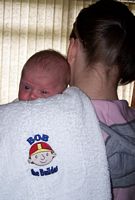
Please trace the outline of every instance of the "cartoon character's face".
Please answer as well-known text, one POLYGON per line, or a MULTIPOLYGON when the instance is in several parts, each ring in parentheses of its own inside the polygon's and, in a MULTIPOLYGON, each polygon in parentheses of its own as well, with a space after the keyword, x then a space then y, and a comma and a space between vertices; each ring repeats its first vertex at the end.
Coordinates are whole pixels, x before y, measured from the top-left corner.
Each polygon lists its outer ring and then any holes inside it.
POLYGON ((52 152, 50 151, 46 151, 44 152, 40 152, 33 155, 31 155, 30 162, 37 165, 42 166, 49 164, 53 159, 55 156, 56 155, 52 152))

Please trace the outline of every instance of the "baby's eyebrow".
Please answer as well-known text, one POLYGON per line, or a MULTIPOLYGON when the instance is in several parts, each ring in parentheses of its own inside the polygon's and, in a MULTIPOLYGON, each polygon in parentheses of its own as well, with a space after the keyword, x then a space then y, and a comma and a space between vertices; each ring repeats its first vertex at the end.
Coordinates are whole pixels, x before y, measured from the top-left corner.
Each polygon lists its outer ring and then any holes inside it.
POLYGON ((21 82, 24 84, 30 85, 32 84, 26 81, 22 80, 21 82))

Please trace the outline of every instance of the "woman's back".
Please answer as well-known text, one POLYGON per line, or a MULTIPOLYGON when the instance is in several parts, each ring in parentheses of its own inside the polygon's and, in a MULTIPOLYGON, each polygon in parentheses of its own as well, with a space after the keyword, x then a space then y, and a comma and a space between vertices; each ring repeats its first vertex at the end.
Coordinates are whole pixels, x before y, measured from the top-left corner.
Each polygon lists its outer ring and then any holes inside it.
POLYGON ((109 164, 109 168, 111 173, 112 184, 114 189, 113 195, 114 193, 114 199, 120 199, 124 200, 133 199, 135 198, 135 146, 135 109, 130 108, 125 100, 106 101, 102 100, 92 100, 92 102, 96 111, 98 119, 99 119, 100 125, 103 132, 103 136, 105 141, 107 154, 109 164))

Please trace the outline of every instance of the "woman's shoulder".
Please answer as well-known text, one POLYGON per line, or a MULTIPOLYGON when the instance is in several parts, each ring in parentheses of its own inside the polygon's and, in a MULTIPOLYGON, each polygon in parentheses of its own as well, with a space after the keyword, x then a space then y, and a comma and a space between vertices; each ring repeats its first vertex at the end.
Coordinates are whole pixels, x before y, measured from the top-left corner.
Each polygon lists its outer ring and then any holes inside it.
POLYGON ((135 109, 131 108, 126 100, 115 100, 111 101, 105 100, 92 100, 92 103, 95 109, 98 119, 108 125, 117 124, 119 124, 129 122, 133 120, 135 120, 135 109))

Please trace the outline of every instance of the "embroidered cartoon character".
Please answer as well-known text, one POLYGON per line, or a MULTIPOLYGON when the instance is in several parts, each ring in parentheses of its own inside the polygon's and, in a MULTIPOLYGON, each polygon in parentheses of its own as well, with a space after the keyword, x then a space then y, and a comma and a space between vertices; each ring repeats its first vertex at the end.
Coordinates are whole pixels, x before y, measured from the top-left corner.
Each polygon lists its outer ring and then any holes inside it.
POLYGON ((44 142, 39 142, 34 144, 33 144, 30 149, 29 152, 29 157, 28 162, 32 164, 34 164, 40 166, 48 165, 50 162, 51 164, 51 162, 56 155, 56 154, 49 144, 44 142))

